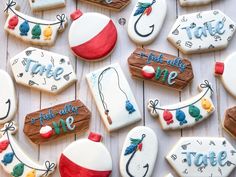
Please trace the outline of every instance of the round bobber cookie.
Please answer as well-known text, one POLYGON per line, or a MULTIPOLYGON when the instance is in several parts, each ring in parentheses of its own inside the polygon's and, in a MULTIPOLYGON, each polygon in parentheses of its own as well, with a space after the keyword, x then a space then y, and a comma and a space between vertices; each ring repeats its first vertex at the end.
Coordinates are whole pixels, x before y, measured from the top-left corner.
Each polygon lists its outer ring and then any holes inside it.
POLYGON ((236 98, 236 77, 235 73, 236 63, 235 56, 236 58, 236 52, 227 57, 226 60, 223 62, 216 62, 215 67, 215 74, 220 77, 223 84, 226 90, 236 98))
POLYGON ((83 139, 76 141, 72 143, 65 149, 61 155, 59 163, 59 168, 61 177, 108 177, 111 175, 112 169, 112 161, 111 156, 109 152, 105 146, 100 142, 102 137, 98 134, 90 132, 88 139, 83 139))
POLYGON ((69 44, 71 49, 76 56, 83 60, 90 61, 95 61, 104 59, 109 56, 112 52, 116 44, 117 40, 117 30, 112 20, 108 17, 102 14, 96 13, 87 13, 83 14, 80 10, 78 10, 71 14, 71 18, 73 21, 70 28, 69 33, 69 44))

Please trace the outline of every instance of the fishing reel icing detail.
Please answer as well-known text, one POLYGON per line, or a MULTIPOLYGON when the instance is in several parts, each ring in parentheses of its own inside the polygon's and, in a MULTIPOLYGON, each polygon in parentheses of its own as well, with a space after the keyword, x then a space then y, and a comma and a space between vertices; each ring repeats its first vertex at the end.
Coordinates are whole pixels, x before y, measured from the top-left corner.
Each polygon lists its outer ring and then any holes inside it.
POLYGON ((207 118, 214 112, 215 108, 211 99, 211 95, 213 94, 213 91, 211 86, 209 82, 205 80, 204 83, 200 84, 199 89, 201 93, 194 97, 185 101, 172 105, 164 106, 160 106, 160 103, 158 99, 148 101, 148 106, 147 106, 150 113, 153 117, 159 117, 159 120, 163 129, 165 130, 176 129, 182 129, 187 127, 191 127, 204 120, 207 118))
POLYGON ((100 114, 103 121, 108 130, 109 131, 113 131, 129 125, 141 120, 141 115, 137 104, 134 96, 129 85, 121 68, 119 64, 113 64, 98 70, 92 72, 86 76, 87 81, 100 114))
POLYGON ((11 77, 10 77, 8 73, 2 70, 0 70, 0 86, 1 84, 0 91, 0 124, 6 123, 7 122, 11 120, 15 114, 15 113, 17 109, 17 102, 15 90, 14 84, 11 77))
POLYGON ((157 138, 155 132, 151 129, 147 127, 142 126, 138 126, 138 127, 133 128, 128 134, 124 143, 123 148, 121 153, 120 164, 120 170, 122 177, 140 176, 151 177, 155 165, 158 149, 158 143, 157 138))
POLYGON ((44 165, 40 165, 33 161, 25 154, 21 148, 16 142, 15 138, 13 136, 14 132, 15 134, 17 130, 17 128, 14 122, 10 122, 5 124, 3 128, 1 129, 0 148, 0 163, 5 171, 9 174, 14 177, 19 177, 23 176, 28 177, 46 177, 50 175, 55 169, 56 164, 49 161, 45 161, 44 165))
POLYGON ((236 52, 234 53, 233 53, 224 60, 226 61, 219 61, 215 63, 215 75, 221 79, 223 85, 228 92, 233 96, 236 98, 236 82, 235 84, 236 77, 235 72, 236 62, 235 58, 236 56, 236 52))
POLYGON ((166 15, 167 11, 167 7, 166 0, 139 0, 135 6, 133 10, 129 19, 128 26, 128 34, 131 39, 136 43, 146 45, 151 43, 157 36, 162 28, 166 15))
POLYGON ((236 163, 236 151, 234 147, 224 138, 212 137, 184 137, 186 138, 181 138, 173 148, 168 154, 166 158, 169 163, 174 169, 180 177, 188 177, 192 176, 197 177, 228 177, 235 167, 236 163))
POLYGON ((205 11, 179 16, 172 28, 168 36, 168 41, 172 44, 178 49, 185 54, 201 53, 205 52, 209 52, 223 49, 227 47, 233 36, 235 32, 235 22, 229 17, 219 10, 212 10, 210 11, 205 11))
POLYGON ((67 18, 66 18, 65 14, 58 15, 56 16, 57 20, 55 21, 51 21, 38 19, 24 14, 20 12, 15 9, 16 5, 16 2, 12 0, 8 0, 5 11, 8 15, 4 28, 8 33, 24 41, 35 45, 50 46, 54 44, 57 37, 58 32, 59 32, 63 31, 67 23, 67 18))
POLYGON ((43 91, 50 93, 56 94, 60 92, 72 84, 77 80, 74 70, 69 58, 66 56, 36 48, 30 47, 18 54, 10 60, 12 71, 14 75, 16 82, 23 85, 43 91))
POLYGON ((65 6, 65 0, 29 0, 30 5, 32 10, 35 11, 49 10, 52 9, 63 7, 65 6))

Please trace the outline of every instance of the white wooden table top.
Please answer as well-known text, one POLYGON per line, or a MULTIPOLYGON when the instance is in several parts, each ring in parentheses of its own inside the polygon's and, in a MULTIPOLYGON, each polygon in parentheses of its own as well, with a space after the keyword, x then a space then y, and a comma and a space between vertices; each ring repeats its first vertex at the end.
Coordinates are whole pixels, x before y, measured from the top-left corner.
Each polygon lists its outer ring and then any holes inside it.
MULTIPOLYGON (((34 13, 34 16, 45 19, 54 19, 57 13, 65 12, 67 15, 79 8, 84 12, 96 11, 108 15, 114 20, 118 31, 118 43, 114 52, 109 58, 103 61, 95 63, 84 62, 76 59, 70 51, 67 38, 69 28, 59 36, 55 46, 47 49, 69 56, 72 61, 78 77, 78 82, 57 96, 47 94, 27 88, 23 86, 17 85, 18 111, 15 118, 19 125, 19 131, 16 136, 21 147, 34 159, 43 162, 45 159, 58 160, 60 154, 66 146, 76 139, 81 138, 75 135, 69 136, 64 139, 60 139, 45 145, 37 146, 29 142, 28 138, 24 135, 23 131, 24 119, 26 114, 44 108, 78 98, 82 100, 89 108, 92 112, 92 118, 90 126, 91 131, 100 132, 103 136, 103 141, 110 151, 113 159, 113 173, 112 177, 119 177, 119 161, 121 149, 125 138, 130 129, 138 125, 144 125, 152 128, 156 133, 159 140, 159 152, 153 177, 162 177, 171 172, 177 177, 173 169, 169 166, 164 157, 179 139, 184 136, 225 136, 236 148, 236 141, 229 136, 222 128, 223 115, 227 108, 235 105, 235 99, 230 96, 225 90, 219 80, 214 77, 214 61, 223 59, 236 50, 236 35, 226 50, 218 52, 196 55, 184 56, 190 58, 193 66, 195 77, 192 83, 183 92, 179 92, 159 87, 151 83, 135 80, 131 78, 128 70, 127 58, 137 46, 129 40, 127 33, 127 23, 123 26, 118 23, 119 18, 124 18, 128 21, 129 16, 136 2, 137 1, 133 0, 122 12, 114 12, 90 5, 74 0, 67 0, 66 8, 34 13), (97 109, 85 80, 85 75, 94 70, 115 62, 119 62, 123 69, 138 103, 140 109, 143 115, 143 120, 136 124, 125 128, 119 131, 109 134, 102 123, 97 109), (203 79, 208 79, 212 84, 215 90, 213 100, 217 109, 212 117, 192 128, 183 130, 163 132, 158 122, 151 117, 145 107, 149 98, 159 98, 163 105, 179 102, 197 94, 197 86, 203 79)), ((190 8, 181 8, 178 0, 167 0, 168 6, 168 14, 162 30, 158 37, 148 48, 176 55, 182 56, 166 39, 169 32, 177 16, 187 13, 196 12, 202 10, 219 9, 225 13, 236 22, 236 17, 235 8, 236 4, 236 0, 220 0, 207 6, 190 8)), ((7 71, 12 75, 9 65, 10 58, 30 46, 6 34, 3 29, 6 18, 5 14, 3 13, 4 3, 0 4, 0 25, 2 29, 0 32, 0 55, 0 68, 7 71)), ((20 11, 28 14, 32 14, 28 0, 16 0, 20 5, 20 11)), ((0 177, 6 177, 8 176, 0 167, 0 177)), ((58 169, 52 176, 55 177, 60 177, 58 169)), ((235 170, 230 177, 236 177, 236 171, 235 170)))

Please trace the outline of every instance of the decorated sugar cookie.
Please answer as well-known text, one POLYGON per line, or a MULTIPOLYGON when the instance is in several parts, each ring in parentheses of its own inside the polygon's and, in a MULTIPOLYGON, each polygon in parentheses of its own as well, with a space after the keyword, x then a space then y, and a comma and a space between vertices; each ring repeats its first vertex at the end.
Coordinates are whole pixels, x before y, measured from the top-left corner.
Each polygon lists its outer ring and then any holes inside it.
POLYGON ((62 104, 61 104, 35 112, 28 114, 25 119, 24 132, 29 138, 33 142, 37 144, 41 144, 47 142, 49 142, 57 138, 60 138, 66 135, 71 134, 81 134, 87 131, 89 127, 89 123, 91 115, 91 113, 85 105, 81 101, 77 100, 76 101, 72 101, 62 104))
POLYGON ((15 126, 14 122, 9 122, 11 123, 6 123, 2 129, 1 128, 0 149, 0 163, 4 170, 12 176, 15 177, 46 177, 50 175, 55 169, 55 163, 52 163, 48 161, 45 161, 44 165, 40 165, 30 159, 29 156, 24 153, 22 149, 18 144, 13 136, 13 134, 17 131, 17 127, 15 126))
POLYGON ((83 14, 80 10, 78 10, 70 15, 73 21, 70 28, 69 33, 69 44, 72 51, 78 57, 83 60, 90 61, 95 61, 104 59, 109 56, 112 52, 116 44, 117 38, 117 31, 115 26, 112 20, 108 17, 102 14, 96 13, 87 13, 83 14))
POLYGON ((147 106, 150 113, 153 117, 159 117, 159 120, 163 129, 165 130, 176 129, 180 129, 193 126, 209 117, 214 111, 215 109, 213 103, 211 99, 211 96, 213 92, 212 88, 209 82, 207 81, 206 81, 202 84, 200 84, 199 88, 201 91, 201 93, 185 101, 172 105, 164 106, 160 106, 160 103, 158 99, 148 101, 148 106, 147 106))
POLYGON ((61 155, 59 163, 59 168, 61 177, 74 177, 80 175, 78 176, 85 177, 109 177, 112 172, 112 161, 111 156, 109 152, 105 146, 101 143, 101 135, 91 132, 89 135, 88 139, 81 139, 76 141, 72 143, 65 149, 61 155))
POLYGON ((26 42, 37 45, 50 46, 54 44, 57 37, 58 32, 63 31, 66 25, 67 21, 65 14, 57 15, 57 20, 55 21, 50 21, 38 19, 24 14, 20 12, 15 9, 16 3, 14 0, 8 0, 7 4, 5 11, 8 15, 4 28, 8 33, 26 42))
POLYGON ((0 91, 0 124, 2 124, 11 120, 15 114, 15 113, 17 109, 17 103, 15 89, 13 82, 9 74, 2 70, 0 70, 0 86, 1 84, 0 91))
POLYGON ((120 170, 122 177, 129 177, 133 176, 138 177, 151 177, 155 165, 158 149, 158 143, 157 138, 155 132, 151 129, 147 127, 141 126, 137 127, 136 127, 129 132, 124 143, 123 148, 121 153, 120 164, 120 170))
POLYGON ((23 85, 51 93, 58 93, 75 82, 77 80, 76 75, 73 69, 73 67, 68 57, 51 52, 36 48, 30 47, 18 54, 10 60, 11 66, 16 82, 23 85))
POLYGON ((111 10, 117 11, 121 11, 124 8, 130 3, 130 0, 103 0, 99 1, 89 0, 82 0, 80 1, 84 2, 94 5, 105 8, 111 10))
POLYGON ((236 97, 236 84, 235 82, 236 78, 235 71, 236 63, 235 56, 236 58, 236 53, 234 53, 227 57, 225 61, 221 62, 220 61, 216 62, 215 67, 215 73, 221 80, 226 90, 235 97, 236 97))
POLYGON ((162 26, 164 22, 167 11, 167 5, 166 0, 138 0, 138 1, 133 10, 130 16, 128 24, 128 34, 129 36, 135 43, 140 44, 146 45, 152 42, 157 36, 162 28, 162 26))
POLYGON ((215 0, 180 0, 180 5, 183 6, 192 6, 203 5, 208 4, 214 1, 215 0))
POLYGON ((102 119, 109 132, 110 131, 113 131, 129 125, 138 121, 141 120, 141 115, 137 105, 136 101, 128 83, 120 67, 120 65, 116 64, 111 65, 103 68, 92 72, 86 76, 88 84, 94 98, 102 119))
POLYGON ((31 8, 33 11, 37 11, 46 10, 58 8, 66 6, 65 5, 65 0, 29 0, 31 8))
POLYGON ((137 48, 131 55, 128 59, 129 69, 132 76, 139 79, 151 81, 152 82, 166 87, 178 90, 182 90, 191 82, 194 77, 191 63, 189 60, 178 57, 164 53, 142 48, 137 48))
POLYGON ((229 175, 235 167, 236 163, 236 151, 232 145, 224 138, 204 137, 205 138, 199 137, 188 137, 184 138, 181 138, 170 152, 166 157, 167 160, 170 164, 176 171, 180 177, 228 177, 229 175))
POLYGON ((236 106, 235 106, 233 107, 232 107, 226 110, 224 117, 224 119, 223 126, 226 131, 235 138, 236 138, 236 127, 235 129, 236 125, 236 106))
POLYGON ((168 36, 168 40, 177 48, 186 54, 200 53, 214 51, 226 48, 227 47, 235 32, 235 23, 229 17, 219 10, 212 10, 210 11, 206 11, 189 14, 179 16, 172 28, 168 36))

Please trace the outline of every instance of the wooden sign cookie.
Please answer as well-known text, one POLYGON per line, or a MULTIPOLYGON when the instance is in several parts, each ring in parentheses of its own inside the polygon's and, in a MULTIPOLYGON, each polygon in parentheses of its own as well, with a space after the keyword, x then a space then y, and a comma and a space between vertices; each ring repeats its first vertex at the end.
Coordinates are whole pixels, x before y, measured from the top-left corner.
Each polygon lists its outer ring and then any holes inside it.
POLYGON ((233 107, 228 109, 227 109, 225 113, 225 116, 223 124, 224 129, 231 135, 235 138, 236 138, 236 106, 233 107))
POLYGON ((206 119, 207 118, 214 112, 215 108, 211 99, 211 96, 213 92, 212 88, 209 82, 205 80, 205 83, 200 84, 199 89, 202 92, 197 95, 185 101, 176 104, 164 106, 160 106, 159 100, 157 99, 153 100, 149 100, 148 105, 148 109, 150 113, 153 117, 159 117, 160 122, 163 129, 166 130, 180 129, 193 126, 206 119))
POLYGON ((35 11, 39 11, 53 9, 63 7, 65 6, 65 0, 29 0, 30 5, 32 10, 35 11))
POLYGON ((23 85, 43 91, 51 93, 56 94, 60 92, 72 84, 77 80, 74 70, 69 58, 66 56, 36 48, 30 47, 13 57, 10 61, 12 70, 15 78, 16 82, 23 85))
POLYGON ((47 160, 43 165, 41 165, 30 159, 30 156, 26 154, 20 146, 16 141, 16 139, 12 135, 16 133, 17 129, 17 128, 14 122, 9 122, 4 125, 0 132, 1 136, 0 141, 0 163, 4 170, 5 171, 13 177, 45 177, 50 176, 50 174, 54 172, 56 165, 55 163, 51 163, 51 162, 47 160))
POLYGON ((8 0, 5 11, 8 15, 4 28, 8 33, 24 41, 32 44, 46 46, 50 46, 54 44, 57 37, 58 32, 59 32, 63 31, 67 23, 67 19, 65 15, 65 14, 58 15, 56 16, 57 20, 55 21, 51 21, 39 19, 26 15, 20 12, 15 9, 17 3, 13 0, 8 0))
POLYGON ((80 1, 84 2, 94 5, 102 7, 108 9, 115 11, 120 11, 127 6, 130 2, 130 0, 82 0, 80 1))
POLYGON ((163 53, 152 50, 141 48, 137 48, 131 55, 128 59, 129 69, 132 76, 139 79, 148 80, 154 83, 170 88, 182 91, 192 80, 194 76, 191 63, 189 60, 163 53))
POLYGON ((29 138, 32 142, 36 144, 40 144, 51 141, 69 134, 81 134, 88 130, 91 113, 85 105, 81 101, 77 100, 78 101, 73 101, 58 105, 48 108, 32 113, 28 114, 25 119, 24 132, 29 138))
POLYGON ((236 163, 236 151, 234 147, 225 138, 211 137, 184 137, 186 138, 181 138, 166 157, 166 158, 169 163, 176 171, 180 177, 228 177, 235 167, 236 163))

